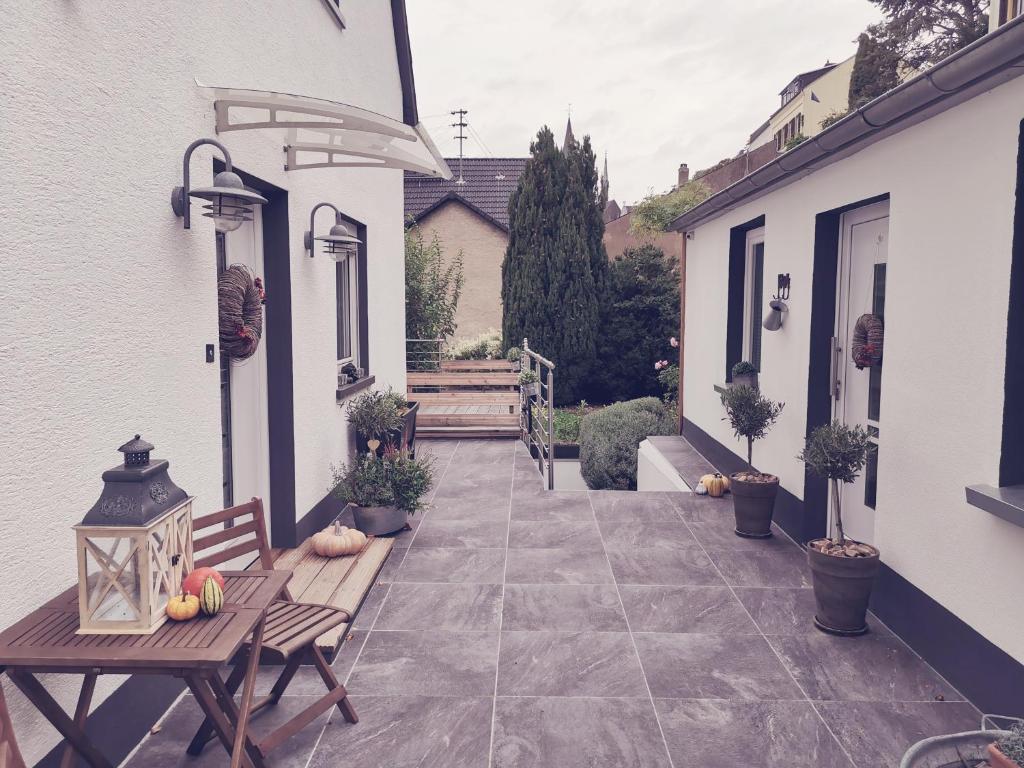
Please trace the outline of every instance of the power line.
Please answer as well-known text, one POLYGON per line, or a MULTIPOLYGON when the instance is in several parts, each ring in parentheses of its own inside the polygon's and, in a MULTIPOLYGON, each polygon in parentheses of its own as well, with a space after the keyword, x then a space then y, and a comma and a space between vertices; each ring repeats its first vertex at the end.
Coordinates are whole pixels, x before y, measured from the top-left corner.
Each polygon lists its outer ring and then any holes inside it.
POLYGON ((466 184, 463 175, 463 168, 464 142, 467 137, 464 132, 468 125, 465 119, 468 112, 465 108, 461 108, 450 112, 452 116, 458 115, 458 121, 451 124, 451 127, 455 127, 459 129, 457 134, 453 137, 459 141, 459 177, 455 184, 466 184))

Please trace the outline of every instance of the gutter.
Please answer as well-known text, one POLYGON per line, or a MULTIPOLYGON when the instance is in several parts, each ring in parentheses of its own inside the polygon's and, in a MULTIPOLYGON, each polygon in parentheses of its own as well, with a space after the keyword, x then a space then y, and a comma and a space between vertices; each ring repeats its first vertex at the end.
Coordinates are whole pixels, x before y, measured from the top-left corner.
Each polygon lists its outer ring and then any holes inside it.
POLYGON ((887 137, 934 116, 997 86, 1024 74, 1024 16, 1020 16, 846 116, 838 122, 749 175, 722 190, 675 219, 668 227, 668 231, 692 231, 695 227, 828 165, 853 154, 887 137))

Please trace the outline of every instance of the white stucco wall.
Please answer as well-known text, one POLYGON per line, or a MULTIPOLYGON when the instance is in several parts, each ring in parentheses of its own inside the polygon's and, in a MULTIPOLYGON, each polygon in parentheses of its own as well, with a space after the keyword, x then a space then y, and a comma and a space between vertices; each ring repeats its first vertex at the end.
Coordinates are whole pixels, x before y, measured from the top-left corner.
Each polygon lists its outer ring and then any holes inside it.
POLYGON ((1024 662, 1024 609, 1006 595, 1008 586, 1024 581, 1024 531, 964 503, 964 485, 975 483, 997 484, 1001 438, 1008 290, 1018 138, 1024 111, 1024 78, 1019 78, 697 228, 687 248, 685 416, 740 455, 741 449, 724 422, 715 385, 724 379, 729 229, 764 214, 766 221, 765 290, 774 289, 776 273, 792 273, 792 295, 783 331, 763 334, 761 386, 767 396, 787 403, 780 421, 755 449, 755 464, 780 476, 784 488, 803 498, 804 468, 794 457, 801 447, 806 425, 810 301, 815 215, 884 193, 891 195, 886 300, 885 365, 883 369, 876 539, 886 563, 1015 658, 1024 662))
MULTIPOLYGON (((194 204, 192 230, 185 232, 169 206, 171 187, 180 183, 182 152, 196 138, 214 135, 213 106, 193 82, 283 91, 339 100, 402 119, 401 93, 389 3, 378 0, 345 2, 348 29, 341 30, 320 0, 279 3, 74 3, 48 0, 7 5, 2 36, 0 148, 5 188, 0 203, 4 232, 0 306, 0 518, 5 523, 0 546, 0 626, 7 626, 76 580, 71 524, 78 522, 100 492, 100 471, 118 462, 114 448, 136 431, 157 444, 156 456, 170 458, 172 478, 197 498, 197 515, 220 508, 221 462, 218 366, 204 362, 204 345, 217 342, 216 269, 213 225, 194 204)), ((309 170, 284 173, 281 135, 254 131, 223 134, 237 167, 289 191, 292 290, 297 514, 304 514, 327 490, 330 462, 345 458, 348 437, 343 412, 336 403, 334 262, 321 255, 309 260, 301 245, 310 207, 326 199, 368 226, 371 369, 380 382, 404 388, 402 177, 400 170, 309 170)), ((18 738, 30 764, 57 742, 57 736, 5 681, 18 738)), ((210 182, 213 149, 198 150, 192 164, 194 184, 210 182)), ((71 709, 75 692, 65 680, 45 680, 63 704, 71 709)), ((119 681, 105 677, 97 693, 96 706, 119 681)))

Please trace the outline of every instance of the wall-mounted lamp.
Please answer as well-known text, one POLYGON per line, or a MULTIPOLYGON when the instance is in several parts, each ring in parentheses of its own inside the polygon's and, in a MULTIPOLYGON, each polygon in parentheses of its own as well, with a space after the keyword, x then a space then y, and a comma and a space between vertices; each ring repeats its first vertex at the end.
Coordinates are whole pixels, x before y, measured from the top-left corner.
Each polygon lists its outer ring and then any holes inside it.
POLYGON ((342 215, 337 207, 329 203, 323 202, 315 205, 310 214, 310 227, 304 236, 304 244, 309 253, 310 257, 314 257, 314 249, 315 241, 321 241, 325 243, 324 252, 336 261, 341 261, 350 256, 355 255, 358 246, 362 241, 355 237, 344 221, 342 215), (314 222, 316 211, 322 207, 330 207, 335 213, 335 222, 327 235, 314 237, 314 222))
POLYGON ((183 163, 183 186, 174 187, 171 200, 174 213, 184 219, 184 229, 190 229, 190 197, 207 200, 210 204, 203 206, 208 212, 202 215, 213 219, 217 232, 236 231, 244 222, 253 220, 250 214, 254 205, 267 205, 267 199, 255 192, 246 189, 240 177, 233 170, 230 154, 226 147, 215 139, 203 138, 190 144, 185 153, 183 163), (218 148, 224 156, 225 170, 216 174, 212 187, 190 188, 190 158, 195 149, 207 143, 218 148))
POLYGON ((788 312, 788 307, 785 301, 789 299, 790 291, 790 273, 778 274, 777 281, 777 290, 776 294, 769 303, 769 310, 764 319, 763 326, 767 331, 776 331, 782 328, 784 320, 784 313, 788 312))

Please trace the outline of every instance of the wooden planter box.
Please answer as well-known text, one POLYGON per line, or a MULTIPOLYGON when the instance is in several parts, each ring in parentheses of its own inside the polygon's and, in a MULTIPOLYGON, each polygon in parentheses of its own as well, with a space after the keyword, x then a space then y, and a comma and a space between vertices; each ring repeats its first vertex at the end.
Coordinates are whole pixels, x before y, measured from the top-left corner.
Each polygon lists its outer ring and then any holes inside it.
MULTIPOLYGON (((410 456, 415 457, 416 418, 419 406, 418 402, 411 401, 407 410, 403 417, 402 427, 391 432, 383 439, 377 450, 377 455, 382 455, 386 445, 390 442, 402 449, 408 451, 410 456)), ((357 433, 356 442, 357 451, 361 453, 370 452, 365 435, 357 433)))

